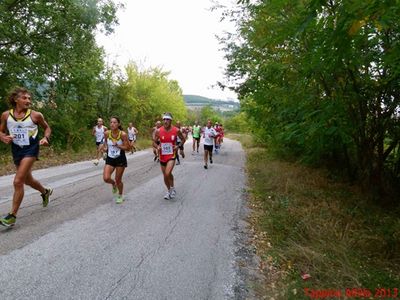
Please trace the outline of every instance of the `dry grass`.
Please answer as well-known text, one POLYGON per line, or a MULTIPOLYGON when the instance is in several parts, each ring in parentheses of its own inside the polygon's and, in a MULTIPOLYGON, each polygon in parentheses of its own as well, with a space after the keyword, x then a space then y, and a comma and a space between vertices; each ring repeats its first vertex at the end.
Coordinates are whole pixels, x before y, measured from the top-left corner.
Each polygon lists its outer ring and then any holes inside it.
POLYGON ((260 267, 265 273, 267 280, 263 294, 266 299, 309 299, 303 292, 304 288, 325 290, 330 289, 341 290, 344 295, 345 288, 368 288, 374 292, 377 287, 389 288, 398 288, 400 283, 400 228, 399 209, 386 210, 366 201, 366 198, 358 188, 330 180, 328 172, 307 167, 299 164, 282 161, 272 156, 268 151, 249 142, 249 136, 245 136, 243 144, 247 152, 247 169, 249 178, 250 206, 253 210, 250 220, 255 237, 254 241, 259 255, 262 260, 260 267), (302 274, 310 274, 310 278, 306 280, 302 279, 302 274))

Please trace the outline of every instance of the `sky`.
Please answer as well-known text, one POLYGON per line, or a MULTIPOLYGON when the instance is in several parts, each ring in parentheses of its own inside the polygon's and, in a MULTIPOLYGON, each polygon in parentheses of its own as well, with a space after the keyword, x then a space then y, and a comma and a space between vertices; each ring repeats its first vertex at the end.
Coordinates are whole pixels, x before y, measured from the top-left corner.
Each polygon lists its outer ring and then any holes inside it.
POLYGON ((220 22, 220 12, 216 11, 212 12, 208 9, 212 6, 211 0, 125 0, 125 8, 118 13, 119 24, 112 35, 108 36, 97 34, 97 43, 105 48, 108 62, 114 62, 122 68, 131 60, 143 68, 158 67, 170 72, 169 79, 177 80, 184 94, 193 94, 215 99, 229 100, 238 98, 235 93, 215 87, 217 81, 225 82, 223 71, 228 62, 224 59, 224 53, 221 49, 222 45, 217 40, 216 35, 221 35, 225 30, 232 31, 232 24, 220 22))

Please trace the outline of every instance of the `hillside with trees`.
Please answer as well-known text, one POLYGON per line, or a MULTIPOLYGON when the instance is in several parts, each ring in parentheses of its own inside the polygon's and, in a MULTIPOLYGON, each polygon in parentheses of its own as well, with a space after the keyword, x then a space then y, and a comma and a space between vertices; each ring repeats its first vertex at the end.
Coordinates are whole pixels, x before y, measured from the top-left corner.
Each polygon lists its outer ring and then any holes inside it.
POLYGON ((183 95, 186 105, 189 109, 192 109, 201 108, 205 106, 210 106, 214 109, 217 110, 226 111, 239 110, 240 108, 240 104, 238 101, 228 100, 213 99, 201 96, 195 95, 183 95))

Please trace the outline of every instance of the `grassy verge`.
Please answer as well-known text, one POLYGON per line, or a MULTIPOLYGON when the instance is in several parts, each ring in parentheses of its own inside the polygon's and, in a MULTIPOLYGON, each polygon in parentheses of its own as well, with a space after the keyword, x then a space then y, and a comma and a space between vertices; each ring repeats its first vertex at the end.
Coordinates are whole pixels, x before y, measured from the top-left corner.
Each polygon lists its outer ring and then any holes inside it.
POLYGON ((249 178, 249 206, 253 209, 249 220, 257 253, 261 259, 260 268, 267 278, 263 288, 260 292, 260 298, 271 299, 314 299, 318 298, 339 299, 351 298, 356 299, 395 298, 397 288, 400 295, 400 208, 385 209, 368 202, 362 192, 355 187, 330 180, 326 171, 309 168, 299 164, 282 161, 270 154, 267 149, 257 146, 248 135, 233 135, 229 137, 240 140, 247 153, 247 170, 249 178))
MULTIPOLYGON (((71 149, 63 150, 56 150, 52 147, 41 147, 40 152, 39 161, 36 162, 33 167, 34 170, 39 169, 60 165, 81 161, 90 160, 95 158, 96 153, 96 149, 95 145, 92 144, 88 145, 82 145, 78 152, 71 149)), ((6 148, 9 148, 10 146, 6 147, 2 144, 2 154, 0 157, 0 176, 11 174, 15 174, 15 167, 12 160, 11 150, 6 148)), ((137 149, 143 149, 151 147, 151 139, 139 139, 136 145, 137 149)))

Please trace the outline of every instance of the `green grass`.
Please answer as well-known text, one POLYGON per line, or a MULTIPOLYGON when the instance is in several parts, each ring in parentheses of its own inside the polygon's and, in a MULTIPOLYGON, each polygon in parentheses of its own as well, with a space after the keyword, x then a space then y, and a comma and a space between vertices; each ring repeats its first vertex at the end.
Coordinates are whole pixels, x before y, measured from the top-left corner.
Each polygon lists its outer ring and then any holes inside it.
POLYGON ((333 181, 326 170, 313 169, 300 164, 280 160, 272 155, 268 150, 253 142, 250 135, 233 135, 229 137, 240 139, 247 153, 247 170, 249 178, 250 204, 253 209, 250 221, 257 237, 254 241, 262 261, 260 269, 264 271, 267 279, 264 288, 261 292, 268 300, 271 296, 277 299, 311 299, 304 294, 304 288, 323 290, 340 290, 344 296, 345 288, 368 288, 374 293, 376 288, 400 288, 400 209, 386 209, 369 202, 364 194, 356 187, 333 181), (312 277, 304 281, 301 275, 305 273, 312 277))

